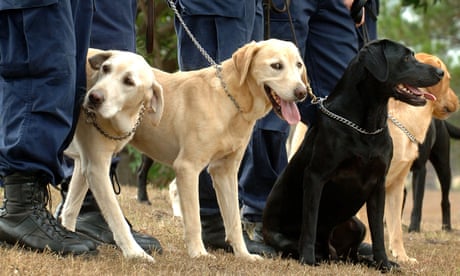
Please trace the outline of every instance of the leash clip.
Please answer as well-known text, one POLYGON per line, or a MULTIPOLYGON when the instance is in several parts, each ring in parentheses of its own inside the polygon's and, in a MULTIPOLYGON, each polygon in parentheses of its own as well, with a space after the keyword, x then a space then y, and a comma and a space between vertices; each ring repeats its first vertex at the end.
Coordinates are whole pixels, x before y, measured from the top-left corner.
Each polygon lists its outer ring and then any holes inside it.
POLYGON ((327 99, 327 95, 326 97, 322 98, 324 97, 315 97, 311 100, 311 104, 320 104, 325 100, 327 99))

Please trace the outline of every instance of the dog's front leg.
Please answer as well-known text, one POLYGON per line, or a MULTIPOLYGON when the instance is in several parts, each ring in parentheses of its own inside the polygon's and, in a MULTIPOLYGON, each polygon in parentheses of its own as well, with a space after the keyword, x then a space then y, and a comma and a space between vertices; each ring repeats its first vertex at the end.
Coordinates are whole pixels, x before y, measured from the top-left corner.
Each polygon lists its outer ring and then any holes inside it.
MULTIPOLYGON (((383 271, 389 271, 392 267, 398 265, 389 262, 386 254, 384 242, 384 230, 383 219, 385 204, 385 177, 381 177, 383 178, 375 185, 375 190, 370 196, 367 202, 366 201, 369 227, 370 232, 372 241, 373 253, 377 268, 383 271)), ((401 214, 397 214, 398 216, 401 214)))
POLYGON ((93 151, 89 159, 91 160, 86 169, 88 184, 101 210, 104 217, 113 233, 115 242, 123 252, 123 255, 128 258, 140 258, 152 262, 155 260, 141 248, 134 239, 129 226, 122 212, 111 184, 109 176, 109 171, 112 153, 111 152, 103 153, 99 151, 93 151))
POLYGON ((386 223, 389 235, 389 247, 392 254, 398 261, 405 262, 417 262, 417 260, 408 256, 404 247, 401 216, 396 213, 402 209, 403 203, 405 177, 409 173, 410 167, 410 163, 404 168, 402 168, 398 175, 394 175, 393 181, 386 189, 385 205, 386 223))
POLYGON ((179 195, 181 209, 184 227, 184 236, 189 256, 193 258, 196 258, 204 256, 215 257, 207 252, 204 246, 201 235, 201 226, 199 209, 198 180, 198 174, 203 169, 204 165, 201 167, 195 163, 184 161, 179 159, 174 162, 173 167, 176 173, 176 182, 179 195))
POLYGON ((61 224, 71 231, 75 231, 77 217, 79 213, 85 196, 88 190, 88 186, 86 180, 82 174, 81 165, 81 161, 79 157, 74 159, 74 169, 71 180, 69 184, 68 192, 65 199, 61 216, 61 224))
POLYGON ((301 233, 299 240, 299 260, 302 264, 315 265, 316 263, 315 249, 318 217, 321 195, 323 186, 321 176, 312 172, 306 172, 303 181, 303 203, 301 233))
POLYGON ((238 192, 237 171, 239 164, 233 157, 228 157, 211 164, 208 168, 210 174, 212 178, 217 198, 224 224, 226 233, 226 241, 232 246, 235 256, 244 258, 253 261, 263 259, 258 255, 249 253, 243 238, 241 220, 239 209, 238 192))

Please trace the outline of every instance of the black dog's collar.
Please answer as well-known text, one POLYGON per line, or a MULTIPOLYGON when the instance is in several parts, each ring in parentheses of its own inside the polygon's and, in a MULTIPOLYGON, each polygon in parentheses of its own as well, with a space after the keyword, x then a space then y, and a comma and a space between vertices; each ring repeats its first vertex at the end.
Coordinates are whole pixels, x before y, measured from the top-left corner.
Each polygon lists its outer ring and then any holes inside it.
POLYGON ((323 98, 319 98, 319 97, 311 101, 312 104, 318 104, 319 109, 326 115, 333 119, 334 119, 354 129, 362 134, 371 135, 373 135, 381 133, 385 128, 380 128, 374 131, 368 131, 362 128, 361 127, 345 118, 330 111, 325 107, 323 103, 327 98, 327 97, 323 98))

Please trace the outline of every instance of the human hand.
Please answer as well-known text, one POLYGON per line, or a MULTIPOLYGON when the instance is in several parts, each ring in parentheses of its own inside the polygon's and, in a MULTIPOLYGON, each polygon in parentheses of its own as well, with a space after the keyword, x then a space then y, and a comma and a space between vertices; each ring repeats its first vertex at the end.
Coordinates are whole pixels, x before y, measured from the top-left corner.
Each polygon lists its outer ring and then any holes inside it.
POLYGON ((364 24, 365 18, 365 11, 364 4, 365 6, 367 0, 343 0, 343 2, 346 7, 346 8, 350 10, 350 15, 354 21, 357 27, 358 27, 364 24))

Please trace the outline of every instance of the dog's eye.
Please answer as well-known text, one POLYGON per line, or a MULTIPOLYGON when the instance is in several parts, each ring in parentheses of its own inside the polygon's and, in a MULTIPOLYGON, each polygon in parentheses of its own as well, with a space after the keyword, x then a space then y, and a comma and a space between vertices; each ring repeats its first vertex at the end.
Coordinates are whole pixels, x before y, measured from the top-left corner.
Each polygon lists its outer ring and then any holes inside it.
POLYGON ((131 86, 135 86, 134 80, 131 77, 127 76, 123 79, 123 83, 126 85, 131 86))
POLYGON ((304 65, 300 62, 296 62, 298 63, 296 64, 298 68, 302 68, 303 66, 304 65))
POLYGON ((271 67, 276 70, 281 70, 283 67, 284 66, 280 63, 275 63, 271 64, 271 67))
POLYGON ((102 66, 102 72, 106 74, 110 73, 111 69, 112 68, 108 65, 106 64, 102 66))

